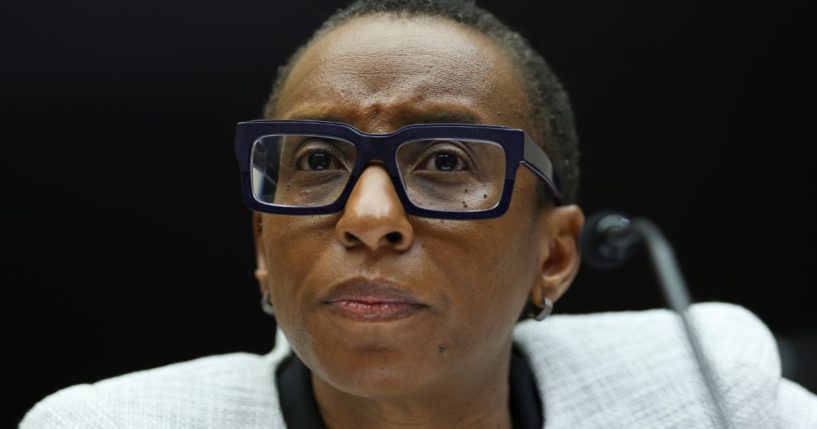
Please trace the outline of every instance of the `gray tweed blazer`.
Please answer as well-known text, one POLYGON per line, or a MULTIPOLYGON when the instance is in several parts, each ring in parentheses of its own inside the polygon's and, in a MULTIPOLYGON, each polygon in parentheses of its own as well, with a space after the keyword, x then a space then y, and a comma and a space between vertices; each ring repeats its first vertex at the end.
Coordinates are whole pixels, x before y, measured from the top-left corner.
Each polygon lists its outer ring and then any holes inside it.
MULTIPOLYGON (((681 324, 675 315, 665 310, 553 316, 544 322, 525 321, 514 330, 514 340, 529 360, 538 384, 547 428, 714 428, 713 412, 706 391, 684 339, 681 324)), ((276 366, 292 351, 280 331, 274 349, 266 355, 238 353, 207 357, 63 389, 43 399, 28 412, 19 426, 24 429, 57 428, 285 428, 274 380, 276 366)), ((736 428, 817 428, 817 396, 781 377, 779 358, 773 337, 761 321, 745 309, 726 303, 696 304, 691 311, 736 428)))

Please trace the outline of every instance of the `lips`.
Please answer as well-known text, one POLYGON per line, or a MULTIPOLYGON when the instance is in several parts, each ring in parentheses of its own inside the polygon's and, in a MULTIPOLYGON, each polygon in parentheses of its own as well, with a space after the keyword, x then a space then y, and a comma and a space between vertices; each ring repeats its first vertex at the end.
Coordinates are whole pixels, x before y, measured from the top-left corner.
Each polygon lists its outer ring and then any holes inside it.
POLYGON ((332 288, 323 302, 333 313, 345 318, 359 321, 378 322, 383 322, 401 319, 415 315, 428 307, 423 303, 407 289, 386 281, 359 278, 344 281, 332 288))

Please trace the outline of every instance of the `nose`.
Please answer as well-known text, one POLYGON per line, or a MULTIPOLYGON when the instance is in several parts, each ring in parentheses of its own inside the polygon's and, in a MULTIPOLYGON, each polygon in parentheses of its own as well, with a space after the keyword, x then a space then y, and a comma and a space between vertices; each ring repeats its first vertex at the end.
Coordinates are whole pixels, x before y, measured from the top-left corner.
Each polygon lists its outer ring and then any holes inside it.
POLYGON ((345 247, 350 248, 358 246, 364 246, 372 251, 390 247, 401 252, 409 249, 413 241, 413 229, 406 216, 405 210, 385 169, 377 164, 366 168, 360 176, 349 197, 342 214, 336 225, 335 231, 338 239, 345 247))

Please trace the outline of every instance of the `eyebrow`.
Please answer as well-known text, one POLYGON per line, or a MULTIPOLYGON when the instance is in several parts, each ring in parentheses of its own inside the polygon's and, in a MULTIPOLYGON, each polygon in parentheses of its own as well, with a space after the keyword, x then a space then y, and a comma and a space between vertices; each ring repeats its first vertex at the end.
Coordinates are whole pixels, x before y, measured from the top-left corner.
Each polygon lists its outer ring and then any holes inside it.
MULTIPOLYGON (((483 122, 475 115, 467 112, 435 112, 431 113, 423 112, 418 112, 401 116, 399 126, 404 126, 412 124, 452 123, 455 124, 479 124, 483 122)), ((314 120, 344 123, 348 123, 348 119, 330 114, 322 114, 320 115, 296 115, 290 118, 296 120, 314 120)))
POLYGON ((442 112, 429 114, 423 113, 419 113, 415 115, 407 115, 403 125, 413 124, 444 123, 471 124, 482 123, 477 116, 464 112, 442 112))

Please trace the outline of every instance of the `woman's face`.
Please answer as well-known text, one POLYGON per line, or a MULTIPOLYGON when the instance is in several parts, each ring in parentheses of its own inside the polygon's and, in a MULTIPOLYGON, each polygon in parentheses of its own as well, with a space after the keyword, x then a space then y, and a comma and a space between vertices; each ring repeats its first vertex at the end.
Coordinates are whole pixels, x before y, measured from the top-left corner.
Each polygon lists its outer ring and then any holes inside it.
MULTIPOLYGON (((314 216, 260 215, 257 240, 260 286, 270 292, 278 323, 298 355, 321 380, 345 392, 365 396, 391 396, 437 388, 456 377, 461 378, 500 365, 507 358, 512 329, 529 295, 540 304, 543 294, 555 300, 569 284, 579 261, 566 250, 581 223, 581 212, 574 207, 537 211, 535 192, 537 178, 524 168, 519 169, 510 208, 503 217, 485 220, 442 220, 407 216, 384 169, 374 163, 363 172, 341 214, 314 216)), ((388 133, 410 123, 472 121, 485 124, 499 124, 531 130, 525 95, 510 62, 493 42, 472 30, 446 20, 431 18, 396 19, 378 15, 358 18, 335 29, 314 43, 297 62, 281 93, 274 117, 278 119, 319 119, 344 122, 370 133, 388 133)))

